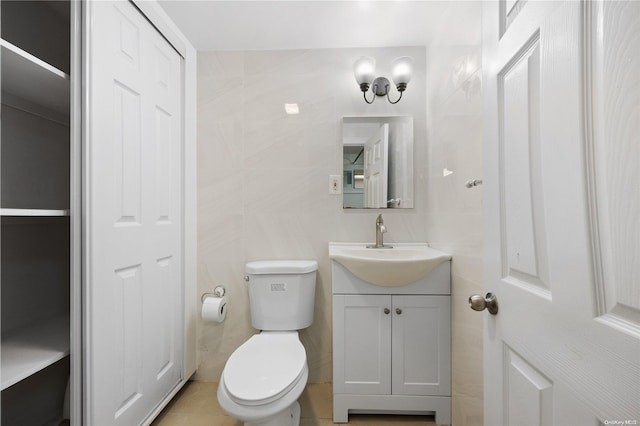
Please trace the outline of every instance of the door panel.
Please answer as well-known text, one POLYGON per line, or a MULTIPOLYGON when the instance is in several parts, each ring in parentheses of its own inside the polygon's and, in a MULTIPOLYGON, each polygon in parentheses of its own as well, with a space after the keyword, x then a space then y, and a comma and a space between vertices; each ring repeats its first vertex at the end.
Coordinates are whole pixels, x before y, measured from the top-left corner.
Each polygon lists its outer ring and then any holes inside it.
POLYGON ((388 145, 389 125, 385 122, 364 145, 364 168, 365 181, 364 198, 364 206, 368 208, 387 208, 388 182, 388 145))
POLYGON ((516 3, 507 15, 504 2, 485 2, 483 9, 483 79, 485 116, 484 147, 485 290, 498 296, 499 311, 493 316, 486 313, 484 342, 485 358, 485 424, 597 424, 640 420, 640 333, 638 329, 640 282, 638 252, 640 237, 640 191, 631 184, 640 169, 638 111, 640 96, 638 92, 640 9, 634 2, 555 2, 529 1, 516 3))
POLYGON ((130 2, 122 1, 87 2, 89 28, 87 88, 88 92, 87 189, 87 326, 87 424, 131 426, 142 422, 179 382, 182 372, 182 285, 180 278, 182 268, 181 249, 181 172, 181 58, 139 11, 130 2))
POLYGON ((525 360, 519 356, 505 345, 504 357, 505 361, 505 381, 503 385, 505 401, 503 403, 506 411, 504 415, 508 425, 531 426, 553 425, 553 419, 553 383, 525 360))
POLYGON ((500 121, 502 129, 500 166, 502 170, 501 191, 502 204, 500 212, 503 224, 504 241, 502 257, 503 271, 505 278, 515 284, 524 286, 535 292, 550 298, 547 270, 545 224, 541 181, 539 112, 540 82, 540 59, 539 32, 514 54, 514 56, 498 76, 498 81, 500 121))
POLYGON ((141 100, 138 93, 120 82, 114 81, 115 98, 114 127, 114 150, 122 161, 116 164, 115 177, 116 181, 115 185, 119 193, 116 199, 116 222, 124 223, 129 222, 137 223, 140 215, 140 207, 139 203, 141 186, 139 162, 140 158, 140 124, 141 120, 140 113, 141 100))
POLYGON ((143 292, 141 278, 141 264, 116 270, 114 276, 114 299, 122 301, 112 310, 116 314, 112 319, 112 325, 116 332, 117 346, 122 349, 114 354, 113 364, 119 368, 112 373, 117 378, 116 387, 119 394, 118 399, 120 403, 116 410, 115 418, 119 418, 131 408, 137 404, 142 396, 143 381, 142 372, 142 349, 141 345, 143 333, 142 311, 138 308, 142 302, 143 292))
POLYGON ((636 62, 640 51, 640 40, 637 35, 640 27, 640 2, 605 2, 597 4, 594 19, 601 17, 605 24, 602 36, 594 33, 592 58, 593 82, 593 115, 594 131, 589 149, 592 178, 590 187, 592 228, 599 250, 595 253, 597 308, 600 321, 607 325, 631 334, 640 335, 640 286, 636 285, 640 280, 640 263, 637 255, 640 251, 640 225, 637 219, 640 208, 640 197, 632 196, 638 193, 640 146, 638 140, 640 133, 640 123, 638 109, 640 102, 640 65, 636 62))

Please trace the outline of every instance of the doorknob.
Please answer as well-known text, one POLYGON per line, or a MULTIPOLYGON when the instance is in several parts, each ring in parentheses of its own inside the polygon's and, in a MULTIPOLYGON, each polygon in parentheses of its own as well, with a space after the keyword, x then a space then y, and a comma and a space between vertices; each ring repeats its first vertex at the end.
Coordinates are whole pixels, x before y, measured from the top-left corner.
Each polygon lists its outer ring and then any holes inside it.
POLYGON ((469 305, 473 310, 478 311, 482 311, 486 308, 491 315, 496 315, 498 311, 498 304, 497 297, 491 293, 487 293, 485 297, 475 294, 469 297, 469 305))

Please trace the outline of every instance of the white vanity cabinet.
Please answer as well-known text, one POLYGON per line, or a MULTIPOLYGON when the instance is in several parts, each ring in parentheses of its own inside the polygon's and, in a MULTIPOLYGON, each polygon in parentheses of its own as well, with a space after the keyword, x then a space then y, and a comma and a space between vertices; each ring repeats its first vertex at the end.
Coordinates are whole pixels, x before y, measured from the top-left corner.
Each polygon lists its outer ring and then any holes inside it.
POLYGON ((424 278, 412 284, 396 287, 376 286, 357 278, 338 262, 332 259, 333 299, 333 365, 334 423, 347 423, 349 413, 435 414, 437 425, 450 424, 451 403, 450 318, 450 261, 443 262, 424 278))

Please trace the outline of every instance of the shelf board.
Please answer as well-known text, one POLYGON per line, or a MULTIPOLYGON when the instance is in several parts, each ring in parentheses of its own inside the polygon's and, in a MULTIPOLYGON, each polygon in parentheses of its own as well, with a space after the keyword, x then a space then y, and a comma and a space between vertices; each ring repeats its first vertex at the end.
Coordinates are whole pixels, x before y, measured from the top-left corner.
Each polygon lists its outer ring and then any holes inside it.
POLYGON ((5 217, 5 216, 18 217, 62 217, 69 216, 70 214, 69 210, 61 210, 39 209, 24 209, 2 208, 0 211, 0 216, 5 217))
POLYGON ((35 325, 15 330, 2 338, 1 345, 1 390, 5 389, 49 366, 70 354, 70 338, 69 319, 68 315, 62 315, 41 322, 35 325))
POLYGON ((1 53, 2 91, 19 98, 54 111, 68 117, 70 106, 70 76, 62 71, 34 56, 5 40, 0 38, 1 53))

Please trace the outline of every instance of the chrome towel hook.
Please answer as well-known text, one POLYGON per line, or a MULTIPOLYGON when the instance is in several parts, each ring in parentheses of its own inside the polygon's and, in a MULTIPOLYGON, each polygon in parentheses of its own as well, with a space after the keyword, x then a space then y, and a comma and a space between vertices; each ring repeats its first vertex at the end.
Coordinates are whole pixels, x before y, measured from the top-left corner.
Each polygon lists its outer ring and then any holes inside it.
POLYGON ((471 188, 477 186, 482 185, 483 181, 480 179, 473 179, 475 180, 470 180, 466 182, 465 186, 468 188, 471 188))

